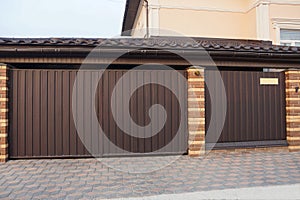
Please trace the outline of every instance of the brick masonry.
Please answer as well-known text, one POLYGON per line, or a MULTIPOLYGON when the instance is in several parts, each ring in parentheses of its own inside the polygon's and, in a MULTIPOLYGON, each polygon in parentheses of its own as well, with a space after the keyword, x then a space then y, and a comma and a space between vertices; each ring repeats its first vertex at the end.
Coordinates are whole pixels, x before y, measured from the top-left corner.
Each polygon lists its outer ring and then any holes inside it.
POLYGON ((289 148, 287 146, 283 146, 281 147, 266 147, 248 148, 237 148, 223 149, 219 149, 213 150, 207 153, 207 154, 211 155, 218 154, 228 154, 245 153, 261 153, 259 152, 272 153, 289 152, 289 148))
POLYGON ((199 156, 205 154, 205 92, 204 73, 204 69, 195 69, 191 67, 187 70, 188 78, 188 128, 189 132, 188 149, 189 147, 188 154, 191 156, 199 156))
POLYGON ((7 141, 8 133, 8 68, 5 64, 0 64, 0 162, 6 162, 8 158, 8 139, 7 141))
POLYGON ((292 71, 287 71, 285 72, 286 80, 286 114, 287 136, 287 141, 289 145, 289 150, 292 151, 300 151, 300 88, 298 92, 296 92, 296 88, 300 86, 300 71, 294 71, 290 70, 292 71))

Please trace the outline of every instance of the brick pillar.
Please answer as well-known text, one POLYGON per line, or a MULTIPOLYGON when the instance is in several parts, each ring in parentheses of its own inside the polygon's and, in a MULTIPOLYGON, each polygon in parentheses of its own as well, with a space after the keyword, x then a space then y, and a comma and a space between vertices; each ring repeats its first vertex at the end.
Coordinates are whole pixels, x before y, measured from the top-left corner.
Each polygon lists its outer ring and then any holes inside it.
POLYGON ((187 70, 188 78, 188 126, 189 136, 188 147, 189 149, 188 154, 191 156, 199 156, 205 154, 205 92, 204 73, 204 69, 196 69, 190 68, 187 70))
POLYGON ((288 147, 290 151, 300 151, 300 88, 298 92, 296 92, 296 87, 300 87, 300 71, 287 71, 285 72, 286 82, 286 114, 287 136, 287 140, 289 147, 288 147))
POLYGON ((8 142, 7 138, 8 134, 8 85, 7 87, 8 79, 8 67, 5 65, 0 63, 0 162, 6 162, 8 158, 8 142))

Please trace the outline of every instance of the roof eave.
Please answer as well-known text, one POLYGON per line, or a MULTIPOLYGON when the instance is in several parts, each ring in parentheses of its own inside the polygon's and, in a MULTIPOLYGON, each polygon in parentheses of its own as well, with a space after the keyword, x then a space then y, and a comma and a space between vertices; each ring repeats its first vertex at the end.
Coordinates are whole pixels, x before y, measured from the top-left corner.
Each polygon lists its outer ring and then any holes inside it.
POLYGON ((127 0, 126 2, 124 15, 123 19, 122 30, 121 36, 131 36, 131 30, 133 27, 136 17, 139 7, 140 4, 142 0, 127 0))
POLYGON ((177 55, 182 55, 196 60, 205 58, 208 54, 212 59, 237 61, 242 60, 250 60, 258 63, 259 62, 272 61, 288 63, 300 63, 300 54, 298 53, 267 52, 255 52, 243 51, 221 50, 204 49, 200 50, 190 49, 191 50, 185 49, 186 50, 180 49, 173 50, 163 49, 148 49, 116 48, 112 47, 108 48, 102 48, 97 51, 91 47, 78 48, 62 47, 52 47, 54 48, 46 47, 48 48, 42 47, 29 48, 0 48, 0 58, 7 58, 11 57, 18 58, 31 58, 33 57, 46 58, 44 59, 51 58, 70 57, 75 58, 84 58, 88 56, 92 50, 97 53, 101 53, 101 57, 105 57, 110 58, 117 56, 122 55, 127 58, 138 59, 148 58, 163 59, 172 59, 176 60, 183 59, 177 55), (205 57, 198 57, 202 55, 205 57))

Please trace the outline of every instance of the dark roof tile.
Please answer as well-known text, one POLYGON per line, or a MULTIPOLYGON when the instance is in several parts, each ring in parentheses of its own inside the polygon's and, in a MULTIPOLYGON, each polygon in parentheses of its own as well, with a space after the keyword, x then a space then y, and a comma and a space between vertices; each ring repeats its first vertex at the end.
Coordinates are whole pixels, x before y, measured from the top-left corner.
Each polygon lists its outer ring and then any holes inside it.
POLYGON ((95 47, 99 45, 107 47, 117 47, 140 48, 166 48, 196 49, 203 48, 209 50, 243 51, 273 52, 296 53, 300 53, 300 47, 278 46, 274 45, 269 41, 243 40, 224 39, 208 38, 198 38, 188 39, 180 37, 153 37, 148 39, 140 38, 118 38, 114 39, 92 38, 0 38, 0 46, 18 45, 23 46, 59 46, 70 47, 74 46, 89 47, 95 47))

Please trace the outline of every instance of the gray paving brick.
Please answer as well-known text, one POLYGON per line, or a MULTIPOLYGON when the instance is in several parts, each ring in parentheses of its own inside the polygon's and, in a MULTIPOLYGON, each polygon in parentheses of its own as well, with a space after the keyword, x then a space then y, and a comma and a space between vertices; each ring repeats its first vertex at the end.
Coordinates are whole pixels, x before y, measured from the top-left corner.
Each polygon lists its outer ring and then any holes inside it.
POLYGON ((4 191, 0 191, 0 198, 3 199, 1 198, 6 198, 11 194, 12 190, 2 190, 4 191))
POLYGON ((70 194, 66 196, 66 199, 73 199, 71 200, 75 199, 79 199, 83 197, 83 194, 78 192, 76 192, 71 194, 70 194))
MULTIPOLYGON (((0 197, 6 198, 45 199, 81 199, 131 197, 140 197, 150 195, 200 191, 241 187, 248 187, 266 185, 280 185, 300 183, 300 152, 286 153, 260 153, 254 152, 245 154, 238 153, 214 155, 209 155, 204 158, 191 158, 184 156, 177 160, 173 163, 159 170, 150 173, 140 174, 117 171, 94 159, 52 160, 18 160, 10 161, 4 164, 0 164, 0 197)), ((111 164, 128 165, 134 161, 149 168, 156 167, 158 163, 164 161, 164 157, 146 157, 127 159, 118 158, 108 159, 111 164)))

